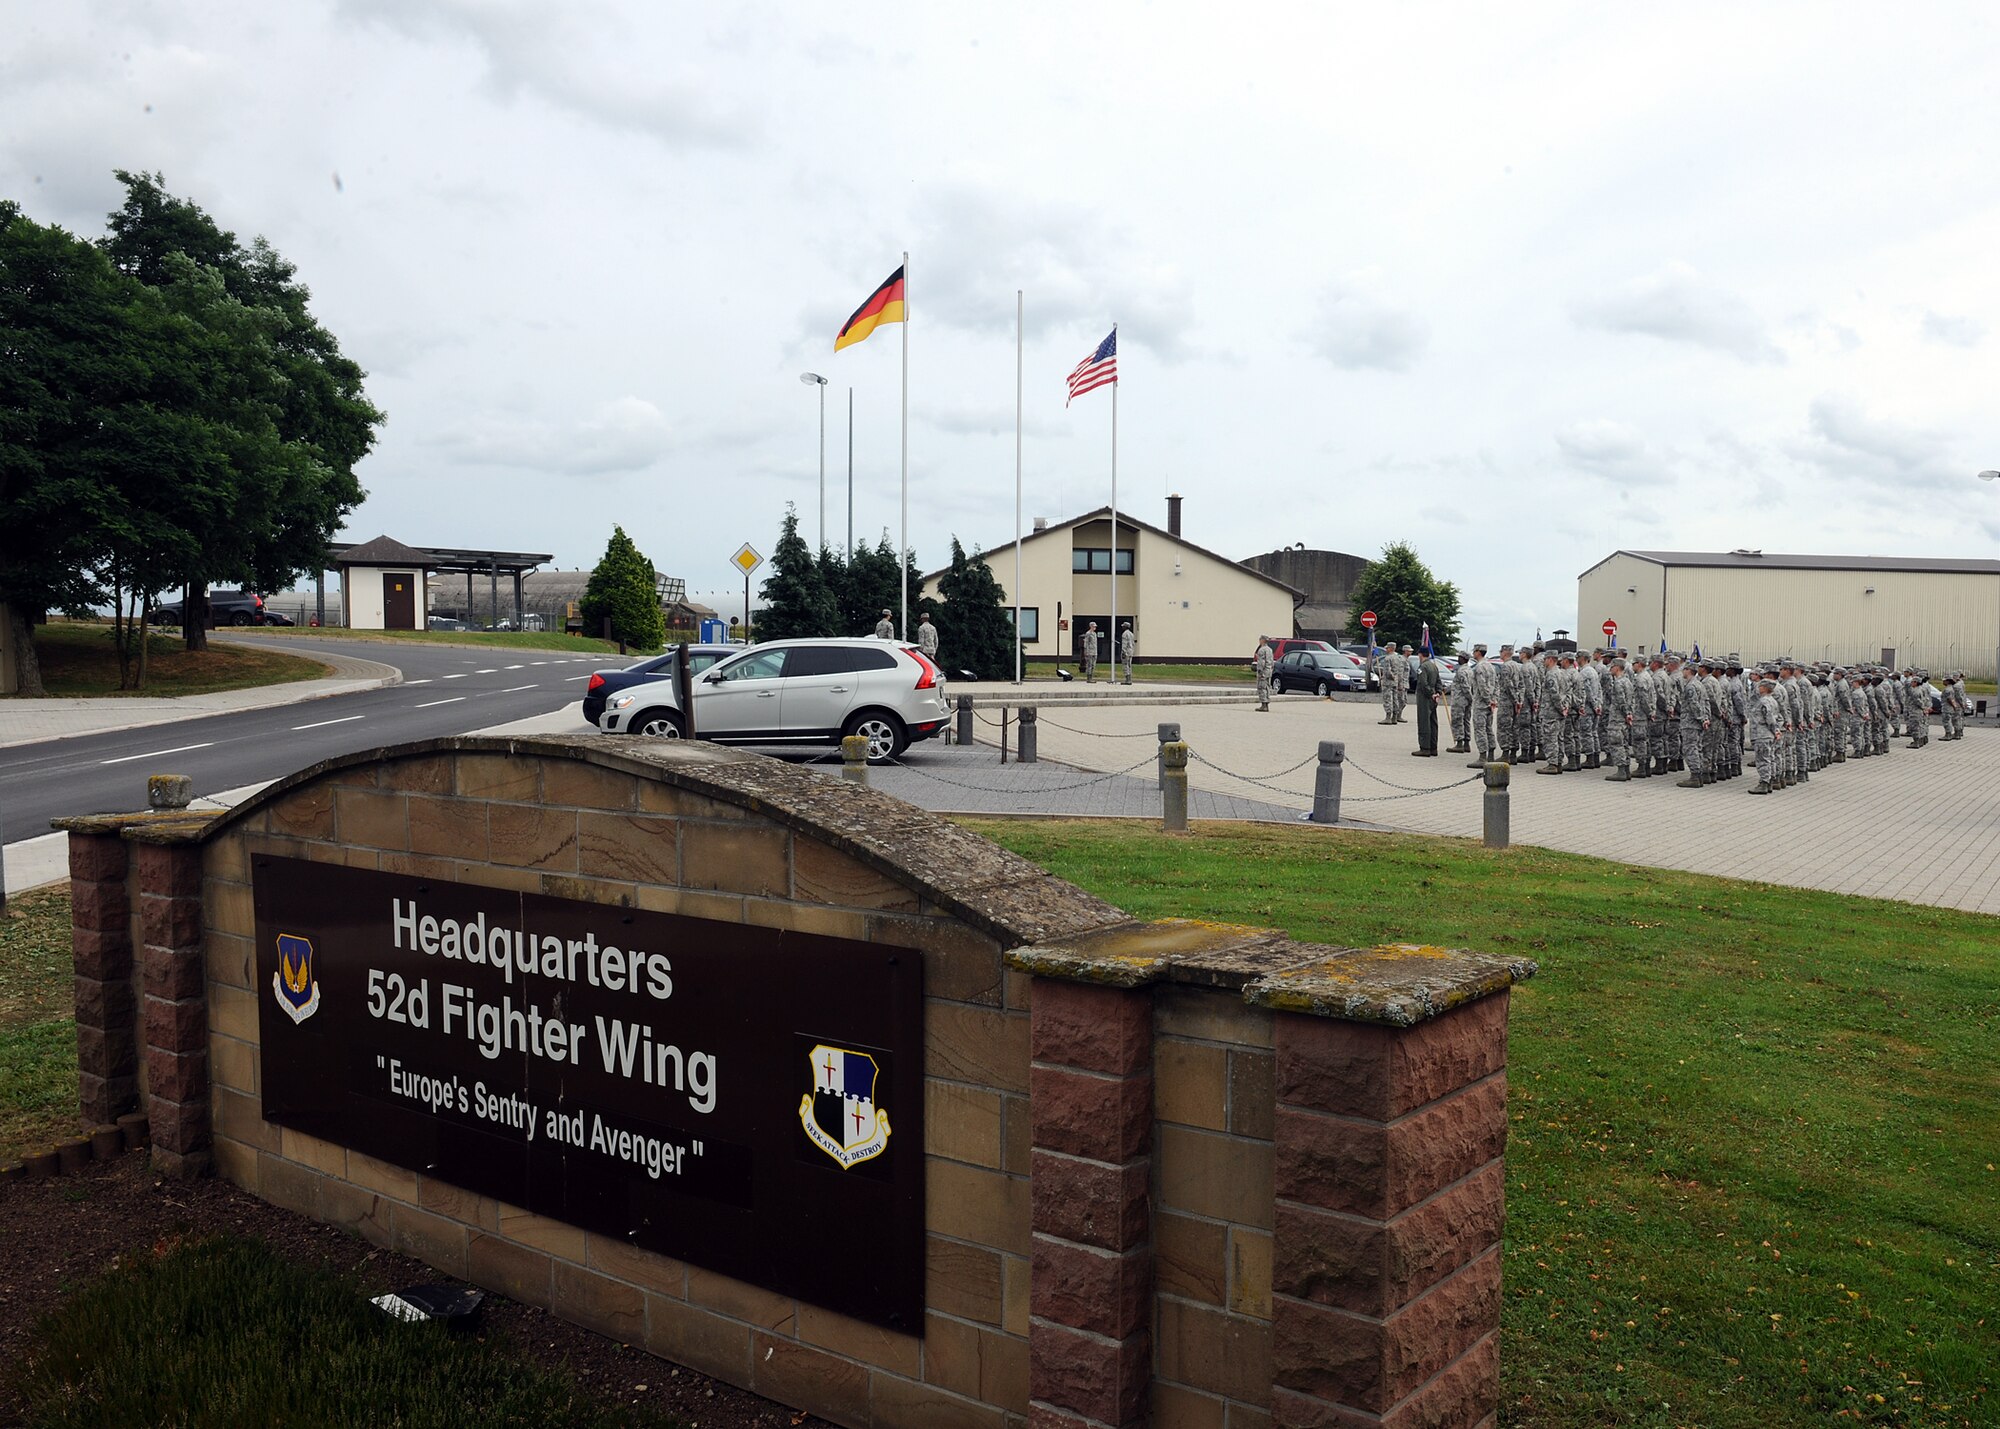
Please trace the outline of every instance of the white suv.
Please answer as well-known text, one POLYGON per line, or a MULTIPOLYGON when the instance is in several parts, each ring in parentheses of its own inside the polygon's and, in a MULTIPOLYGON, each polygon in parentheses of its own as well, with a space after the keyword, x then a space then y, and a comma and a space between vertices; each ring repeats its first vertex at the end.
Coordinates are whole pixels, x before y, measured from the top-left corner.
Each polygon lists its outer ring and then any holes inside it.
MULTIPOLYGON (((911 742, 936 736, 948 719, 942 672, 914 646, 871 638, 784 640, 754 646, 705 670, 694 684, 694 737, 726 744, 777 744, 837 741, 847 734, 866 736, 870 763, 884 763, 901 754, 911 742)), ((673 681, 658 681, 628 689, 608 699, 598 725, 603 732, 682 738, 689 734, 673 681)))

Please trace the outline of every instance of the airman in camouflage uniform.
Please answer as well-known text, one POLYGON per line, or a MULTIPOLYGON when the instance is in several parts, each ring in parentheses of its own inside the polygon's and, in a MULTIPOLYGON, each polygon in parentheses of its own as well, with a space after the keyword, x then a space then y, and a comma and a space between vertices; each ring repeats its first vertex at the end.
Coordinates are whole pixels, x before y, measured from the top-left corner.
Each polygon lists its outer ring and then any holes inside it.
POLYGON ((1259 712, 1268 712, 1272 689, 1272 674, 1274 663, 1269 637, 1260 637, 1253 659, 1253 667, 1255 671, 1259 712))
POLYGON ((1684 772, 1685 766, 1680 741, 1680 715, 1683 696, 1681 670, 1682 660, 1678 652, 1668 652, 1663 658, 1656 657, 1656 690, 1660 704, 1659 736, 1662 742, 1659 773, 1684 772), (1657 678, 1662 669, 1666 675, 1663 681, 1657 678))
POLYGON ((1537 726, 1539 742, 1546 762, 1537 768, 1537 773, 1558 774, 1564 771, 1562 749, 1562 701, 1558 698, 1559 686, 1564 682, 1555 652, 1544 650, 1539 663, 1544 683, 1537 711, 1537 726))
POLYGON ((1468 664, 1469 654, 1463 649, 1456 652, 1456 669, 1448 697, 1449 715, 1453 741, 1447 750, 1454 753, 1471 752, 1471 734, 1472 672, 1468 664))
POLYGON ((1926 678, 1921 670, 1908 671, 1905 686, 1905 709, 1911 741, 1909 748, 1923 747, 1929 743, 1929 693, 1926 678))
POLYGON ((1577 669, 1579 684, 1579 745, 1583 758, 1583 768, 1593 770, 1599 768, 1605 715, 1604 672, 1599 663, 1601 650, 1588 659, 1579 658, 1577 669))
POLYGON ((1962 739, 1964 730, 1964 716, 1970 709, 1962 671, 1953 671, 1948 674, 1944 688, 1945 706, 1945 732, 1941 739, 1948 740, 1962 739))
POLYGON ((1472 701, 1472 726, 1478 757, 1477 762, 1467 767, 1481 767, 1495 758, 1495 722, 1501 697, 1499 668, 1486 658, 1486 646, 1479 644, 1473 646, 1471 668, 1461 667, 1458 679, 1469 684, 1472 701))
POLYGON ((1625 657, 1615 651, 1610 654, 1604 685, 1606 724, 1603 758, 1612 771, 1604 776, 1607 781, 1626 782, 1630 780, 1631 738, 1634 726, 1634 703, 1636 691, 1631 677, 1627 674, 1625 657))
POLYGON ((1377 668, 1383 712, 1383 718, 1378 722, 1387 725, 1396 723, 1400 717, 1399 694, 1407 679, 1407 670, 1395 647, 1391 645, 1384 648, 1377 658, 1377 668))
POLYGON ((1758 775, 1758 784, 1748 792, 1757 795, 1770 794, 1783 783, 1778 767, 1778 756, 1783 737, 1783 719, 1775 693, 1775 680, 1769 672, 1760 674, 1758 686, 1759 693, 1751 708, 1751 733, 1753 754, 1758 775))
POLYGON ((1705 741, 1711 722, 1711 708, 1708 693, 1695 662, 1687 661, 1680 663, 1679 740, 1686 776, 1677 782, 1677 787, 1699 788, 1711 781, 1705 776, 1705 741))
POLYGON ((1519 724, 1521 707, 1521 670, 1511 643, 1503 643, 1495 669, 1496 717, 1496 734, 1499 758, 1508 763, 1517 762, 1517 751, 1522 743, 1519 724))
POLYGON ((1656 706, 1655 684, 1647 655, 1641 650, 1633 655, 1629 663, 1627 679, 1632 691, 1632 721, 1629 733, 1632 756, 1636 760, 1635 778, 1651 778, 1653 753, 1652 726, 1653 712, 1656 706))

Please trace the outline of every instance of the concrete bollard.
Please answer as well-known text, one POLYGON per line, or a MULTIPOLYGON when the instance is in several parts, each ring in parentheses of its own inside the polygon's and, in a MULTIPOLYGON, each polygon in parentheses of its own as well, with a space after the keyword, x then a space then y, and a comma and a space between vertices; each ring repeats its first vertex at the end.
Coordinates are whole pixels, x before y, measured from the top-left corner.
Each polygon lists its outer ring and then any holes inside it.
POLYGON ((1510 838, 1509 789, 1510 768, 1507 764, 1498 762, 1485 765, 1483 806, 1484 822, 1484 843, 1487 848, 1504 849, 1509 848, 1510 838))
POLYGON ((1163 804, 1163 830, 1168 833, 1186 833, 1188 829, 1188 789, 1186 768, 1188 759, 1188 745, 1184 742, 1176 740, 1161 745, 1163 804))
POLYGON ((1019 707, 1018 750, 1017 762, 1023 764, 1038 762, 1038 712, 1036 706, 1019 707))
POLYGON ((1167 743, 1181 740, 1181 725, 1177 723, 1160 723, 1157 727, 1157 736, 1162 750, 1156 765, 1156 788, 1165 789, 1165 767, 1164 750, 1167 743))
POLYGON ((956 743, 967 747, 974 743, 974 731, 973 696, 966 695, 957 697, 956 714, 956 743))
POLYGON ((842 774, 844 778, 865 785, 869 783, 867 760, 869 741, 865 735, 850 735, 841 739, 841 751, 843 762, 842 774))
POLYGON ((192 796, 192 783, 190 775, 153 775, 148 778, 147 785, 148 807, 155 810, 174 810, 185 809, 189 806, 192 796))
POLYGON ((1344 770, 1344 741, 1320 741, 1311 822, 1330 825, 1338 823, 1344 770))

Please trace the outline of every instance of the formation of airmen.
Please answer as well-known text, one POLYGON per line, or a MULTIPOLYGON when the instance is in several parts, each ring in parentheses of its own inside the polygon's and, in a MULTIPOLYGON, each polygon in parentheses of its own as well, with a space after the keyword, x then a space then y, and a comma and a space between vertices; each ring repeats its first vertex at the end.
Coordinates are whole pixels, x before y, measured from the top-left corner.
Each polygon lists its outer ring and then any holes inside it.
MULTIPOLYGON (((1699 788, 1742 775, 1746 747, 1752 752, 1758 784, 1747 792, 1764 795, 1808 780, 1811 774, 1854 758, 1887 754, 1891 737, 1908 737, 1912 750, 1929 744, 1931 710, 1928 672, 1801 662, 1785 656, 1749 670, 1736 654, 1720 659, 1670 652, 1562 651, 1506 644, 1492 662, 1483 644, 1461 653, 1449 700, 1455 753, 1479 752, 1470 769, 1496 760, 1512 763, 1539 761, 1538 774, 1609 768, 1604 779, 1619 782, 1681 773, 1676 787, 1699 788)), ((1941 692, 1943 740, 1963 738, 1963 717, 1971 708, 1961 671, 1946 675, 1941 692)))

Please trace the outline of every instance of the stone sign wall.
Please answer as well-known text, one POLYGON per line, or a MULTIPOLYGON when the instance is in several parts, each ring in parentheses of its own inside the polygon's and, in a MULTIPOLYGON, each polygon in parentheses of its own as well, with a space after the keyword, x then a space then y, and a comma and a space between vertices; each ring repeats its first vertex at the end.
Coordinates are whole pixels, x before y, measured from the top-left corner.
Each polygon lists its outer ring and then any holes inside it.
POLYGON ((1495 1407, 1507 988, 1533 967, 1434 948, 1333 949, 1191 920, 1145 924, 943 820, 867 790, 766 758, 707 747, 581 738, 441 740, 335 760, 282 781, 228 815, 71 819, 81 1102, 94 1122, 144 1105, 161 1170, 220 1173, 267 1199, 835 1422, 860 1426, 1315 1425, 1376 1420, 1476 1424, 1495 1407), (646 978, 651 1036, 711 1052, 713 1140, 745 1158, 726 1195, 629 1164, 590 1173, 590 1149, 541 1162, 522 1128, 590 1139, 589 1096, 631 1119, 622 1131, 683 1156, 709 1126, 687 1090, 656 1098, 582 1075, 609 998, 646 978), (665 1229, 693 1207, 749 1239, 818 1192, 846 1194, 909 1244, 910 1274, 869 1288, 866 1255, 811 1265, 813 1237, 796 1237, 768 1264, 665 1229), (561 1059, 547 1043, 455 1057, 437 1049, 447 995, 476 1042, 480 998, 468 931, 480 913, 482 957, 496 925, 536 934, 543 965, 516 964, 519 1032, 561 1023, 561 1059), (414 1084, 431 1108, 394 1107, 395 1132, 357 1125, 355 1107, 389 1106, 414 1084), (442 1086, 483 1084, 479 1063, 495 1065, 484 1116, 442 1086), (329 1016, 313 1059, 281 1040, 329 1016), (865 1007, 908 995, 911 1031, 865 1007))

